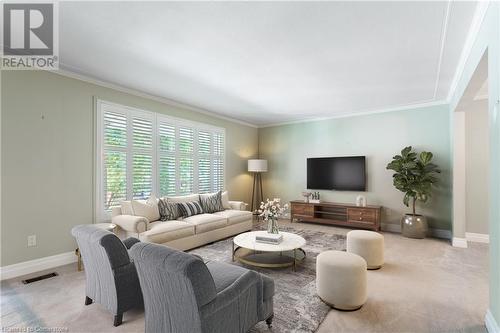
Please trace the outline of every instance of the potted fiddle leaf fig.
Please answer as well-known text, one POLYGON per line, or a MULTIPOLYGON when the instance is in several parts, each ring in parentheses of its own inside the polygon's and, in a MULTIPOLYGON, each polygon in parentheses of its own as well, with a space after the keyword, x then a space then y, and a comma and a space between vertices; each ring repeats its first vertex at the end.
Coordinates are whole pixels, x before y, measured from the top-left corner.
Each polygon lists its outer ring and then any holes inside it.
POLYGON ((437 174, 441 172, 437 165, 431 162, 433 157, 433 153, 424 151, 419 154, 413 151, 411 145, 403 149, 400 155, 394 156, 392 161, 387 165, 386 169, 394 171, 393 178, 393 183, 396 189, 404 193, 403 203, 408 207, 412 206, 412 212, 405 215, 401 221, 401 231, 404 236, 412 238, 425 238, 428 228, 426 217, 416 213, 416 203, 419 201, 423 203, 427 202, 431 196, 434 183, 438 182, 437 174))

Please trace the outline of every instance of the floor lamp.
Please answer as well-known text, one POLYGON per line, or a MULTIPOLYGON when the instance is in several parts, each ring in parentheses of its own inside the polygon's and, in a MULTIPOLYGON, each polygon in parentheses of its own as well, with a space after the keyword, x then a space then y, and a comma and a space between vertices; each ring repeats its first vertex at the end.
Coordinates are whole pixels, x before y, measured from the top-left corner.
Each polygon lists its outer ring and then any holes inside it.
POLYGON ((261 174, 263 172, 268 172, 268 165, 267 160, 261 159, 249 159, 248 162, 248 172, 252 172, 254 176, 253 183, 252 198, 251 205, 251 209, 254 214, 256 214, 256 212, 260 206, 259 195, 259 189, 260 191, 260 199, 262 202, 263 198, 263 192, 261 174))

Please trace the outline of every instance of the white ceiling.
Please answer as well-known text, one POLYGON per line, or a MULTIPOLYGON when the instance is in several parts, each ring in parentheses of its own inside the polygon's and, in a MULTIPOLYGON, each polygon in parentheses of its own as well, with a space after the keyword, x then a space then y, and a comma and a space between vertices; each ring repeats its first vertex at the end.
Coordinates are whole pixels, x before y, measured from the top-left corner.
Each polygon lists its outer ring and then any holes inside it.
POLYGON ((447 96, 476 7, 476 2, 196 2, 60 2, 60 68, 208 110, 212 112, 258 125, 350 114, 444 100, 447 96))

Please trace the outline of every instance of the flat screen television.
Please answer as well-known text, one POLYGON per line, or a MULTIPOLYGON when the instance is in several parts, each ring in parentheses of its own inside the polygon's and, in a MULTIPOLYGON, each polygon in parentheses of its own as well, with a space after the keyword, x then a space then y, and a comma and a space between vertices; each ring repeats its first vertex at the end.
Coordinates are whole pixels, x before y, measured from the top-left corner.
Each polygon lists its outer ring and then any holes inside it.
POLYGON ((366 191, 366 185, 365 162, 365 156, 356 156, 352 157, 340 157, 310 158, 307 159, 307 189, 320 189, 346 191, 366 191))

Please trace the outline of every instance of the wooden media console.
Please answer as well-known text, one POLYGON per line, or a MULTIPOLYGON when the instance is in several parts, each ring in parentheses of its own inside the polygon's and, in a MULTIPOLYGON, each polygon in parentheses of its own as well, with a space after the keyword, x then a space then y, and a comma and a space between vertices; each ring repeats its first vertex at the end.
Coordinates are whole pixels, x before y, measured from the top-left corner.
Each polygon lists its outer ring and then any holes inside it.
POLYGON ((291 221, 298 220, 302 222, 309 222, 334 225, 356 228, 368 229, 378 231, 380 230, 380 224, 381 206, 373 206, 359 207, 355 205, 330 202, 311 203, 307 203, 303 201, 298 200, 290 202, 291 214, 291 221))

